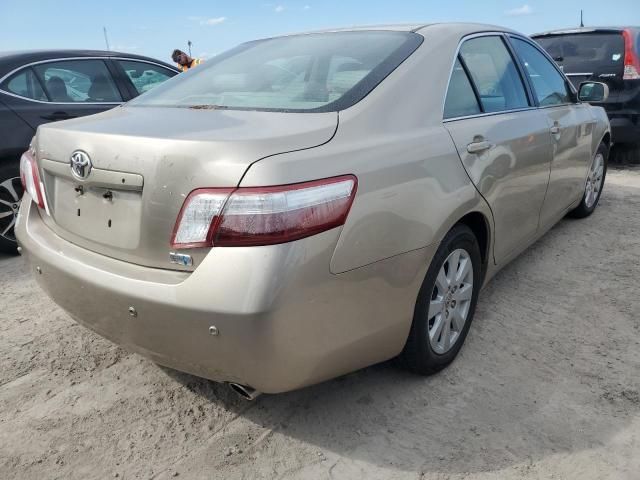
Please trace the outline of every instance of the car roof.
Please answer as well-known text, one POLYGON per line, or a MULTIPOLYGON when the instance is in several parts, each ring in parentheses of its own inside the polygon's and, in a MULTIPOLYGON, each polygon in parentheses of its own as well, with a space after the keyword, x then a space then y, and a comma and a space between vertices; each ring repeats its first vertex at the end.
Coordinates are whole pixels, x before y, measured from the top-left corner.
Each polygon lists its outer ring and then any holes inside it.
POLYGON ((569 34, 591 33, 602 32, 621 32, 624 30, 633 30, 637 31, 640 30, 640 27, 636 26, 613 26, 609 27, 605 26, 601 26, 597 27, 580 27, 554 30, 533 34, 530 36, 533 38, 547 36, 569 34))
POLYGON ((415 31, 426 31, 437 28, 438 30, 443 31, 454 36, 463 36, 475 33, 492 32, 497 32, 510 33, 524 36, 524 34, 506 27, 490 24, 467 22, 444 22, 442 23, 436 23, 426 24, 415 31))
POLYGON ((24 65, 36 62, 50 60, 61 58, 77 58, 96 57, 100 58, 119 57, 150 61, 164 66, 175 71, 178 71, 176 67, 167 63, 153 58, 140 55, 121 52, 92 50, 56 49, 58 50, 35 50, 13 51, 0 51, 0 77, 24 65))
POLYGON ((430 23, 424 22, 413 22, 411 23, 389 24, 380 24, 342 27, 305 31, 265 38, 265 39, 303 35, 328 33, 345 32, 380 31, 415 32, 420 32, 433 27, 444 30, 453 35, 466 35, 477 32, 501 32, 519 34, 519 32, 504 27, 488 24, 477 23, 457 22, 430 23))
POLYGON ((391 31, 414 31, 428 25, 423 22, 416 22, 414 23, 388 24, 356 25, 345 27, 328 28, 309 31, 300 32, 296 34, 306 34, 327 33, 338 32, 361 31, 374 31, 378 30, 391 31))

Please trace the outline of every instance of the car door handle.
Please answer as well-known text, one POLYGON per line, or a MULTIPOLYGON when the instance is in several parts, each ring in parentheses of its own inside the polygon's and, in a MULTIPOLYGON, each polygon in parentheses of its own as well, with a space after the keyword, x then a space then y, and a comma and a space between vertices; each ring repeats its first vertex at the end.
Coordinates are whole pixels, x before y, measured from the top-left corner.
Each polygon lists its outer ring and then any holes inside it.
POLYGON ((554 135, 556 135, 560 134, 560 127, 558 126, 554 126, 550 128, 550 133, 554 135))
POLYGON ((66 112, 60 111, 46 115, 42 115, 41 118, 48 120, 55 121, 69 119, 74 117, 70 115, 66 112))
POLYGON ((488 150, 493 146, 490 142, 486 141, 481 141, 477 142, 474 142, 467 145, 467 149, 468 153, 473 154, 478 154, 484 151, 488 150))

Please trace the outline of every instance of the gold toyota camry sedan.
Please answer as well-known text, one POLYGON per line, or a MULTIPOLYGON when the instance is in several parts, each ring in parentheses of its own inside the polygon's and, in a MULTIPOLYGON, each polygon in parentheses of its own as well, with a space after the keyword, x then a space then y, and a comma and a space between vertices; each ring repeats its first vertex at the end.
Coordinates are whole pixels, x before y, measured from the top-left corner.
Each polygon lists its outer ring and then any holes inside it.
POLYGON ((397 356, 403 366, 422 375, 439 371, 455 359, 469 331, 480 289, 494 274, 567 214, 585 218, 596 208, 604 183, 611 136, 605 110, 586 102, 602 102, 608 95, 607 85, 588 81, 576 91, 550 57, 528 37, 499 27, 470 24, 417 24, 316 32, 252 41, 222 54, 118 108, 97 115, 41 126, 20 163, 25 192, 16 231, 20 247, 42 289, 77 321, 105 337, 160 364, 229 384, 246 398, 297 389, 397 356))

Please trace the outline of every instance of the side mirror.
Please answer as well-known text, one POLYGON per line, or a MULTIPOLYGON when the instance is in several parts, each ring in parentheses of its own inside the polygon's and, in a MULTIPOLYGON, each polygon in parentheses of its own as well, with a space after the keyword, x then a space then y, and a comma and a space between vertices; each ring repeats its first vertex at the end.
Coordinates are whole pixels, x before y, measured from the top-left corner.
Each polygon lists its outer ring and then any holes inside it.
POLYGON ((604 102, 608 98, 609 94, 609 88, 607 84, 599 82, 582 82, 579 86, 578 97, 580 101, 589 102, 604 102))

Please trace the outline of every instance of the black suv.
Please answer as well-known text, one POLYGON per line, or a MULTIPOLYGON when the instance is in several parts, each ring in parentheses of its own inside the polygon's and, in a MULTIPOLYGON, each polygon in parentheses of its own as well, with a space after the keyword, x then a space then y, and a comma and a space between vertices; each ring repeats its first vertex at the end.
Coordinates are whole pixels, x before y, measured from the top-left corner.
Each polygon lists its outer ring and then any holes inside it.
POLYGON ((620 144, 640 144, 640 27, 603 27, 589 28, 584 27, 575 29, 553 31, 532 35, 533 39, 541 45, 554 59, 577 88, 580 83, 589 80, 607 83, 610 93, 608 98, 602 105, 607 112, 611 123, 613 142, 620 144))
POLYGON ((0 250, 9 252, 17 250, 13 230, 23 188, 19 176, 19 158, 28 147, 38 125, 48 122, 89 115, 107 110, 133 98, 177 74, 178 70, 174 66, 146 57, 122 53, 99 51, 58 50, 54 51, 0 52, 0 151, 0 250))

